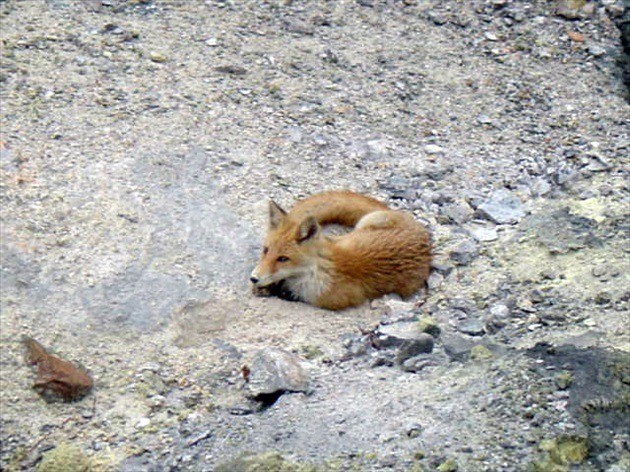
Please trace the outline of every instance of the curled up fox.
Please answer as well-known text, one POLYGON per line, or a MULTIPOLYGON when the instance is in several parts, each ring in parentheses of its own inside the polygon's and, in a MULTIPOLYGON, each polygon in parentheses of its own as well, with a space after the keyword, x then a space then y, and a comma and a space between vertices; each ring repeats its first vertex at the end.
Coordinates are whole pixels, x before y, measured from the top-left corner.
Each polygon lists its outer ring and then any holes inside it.
POLYGON ((348 191, 328 191, 300 200, 288 213, 271 200, 269 207, 269 226, 260 261, 249 278, 258 292, 281 291, 284 295, 322 308, 337 310, 359 305, 368 300, 390 293, 408 297, 424 286, 430 270, 431 248, 429 231, 408 213, 391 209, 373 198, 348 191), (323 234, 322 227, 331 223, 351 228, 348 233, 336 236, 323 234))

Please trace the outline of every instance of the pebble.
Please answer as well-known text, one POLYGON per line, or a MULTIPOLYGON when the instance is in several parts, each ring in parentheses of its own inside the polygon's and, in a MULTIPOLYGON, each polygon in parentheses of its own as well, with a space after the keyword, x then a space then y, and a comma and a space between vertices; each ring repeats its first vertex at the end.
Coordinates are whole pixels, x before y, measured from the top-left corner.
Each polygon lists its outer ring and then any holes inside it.
POLYGON ((418 327, 420 331, 427 333, 436 338, 440 335, 441 330, 440 328, 434 319, 428 316, 422 316, 418 322, 418 327))
POLYGON ((486 347, 482 345, 476 345, 470 350, 470 355, 471 359, 476 361, 487 360, 491 359, 495 357, 493 353, 486 347))
POLYGON ((489 242, 497 240, 498 236, 496 228, 492 227, 492 228, 480 226, 472 226, 467 228, 468 233, 478 242, 489 242))
POLYGON ((136 423, 135 428, 138 429, 142 429, 147 427, 151 422, 151 421, 149 418, 145 417, 143 417, 136 423))
POLYGON ((463 201, 457 202, 443 205, 441 209, 441 213, 449 219, 450 221, 460 225, 470 220, 474 216, 474 211, 467 202, 463 201))
POLYGON ((152 62, 159 63, 163 63, 167 61, 167 60, 166 56, 160 53, 156 52, 150 52, 149 54, 149 58, 152 62))
POLYGON ((417 339, 407 340, 403 341, 399 348, 395 359, 398 364, 403 364, 406 360, 421 354, 426 354, 432 352, 434 345, 434 338, 430 335, 426 333, 421 333, 417 339))
POLYGON ((432 272, 428 278, 427 281, 427 285, 430 291, 439 288, 443 282, 445 277, 441 274, 437 272, 432 272))
POLYGON ((444 350, 451 360, 456 361, 464 361, 468 356, 474 344, 470 338, 454 333, 443 333, 441 336, 441 340, 444 350))
POLYGON ((589 46, 588 50, 589 54, 594 55, 592 56, 599 57, 605 55, 607 51, 606 50, 605 48, 601 46, 596 44, 593 44, 589 46))
POLYGON ((428 144, 424 146, 425 153, 433 155, 434 154, 442 154, 446 152, 446 149, 438 145, 432 144, 428 144))
POLYGON ((548 194, 551 190, 551 186, 547 180, 540 178, 535 181, 531 186, 532 193, 536 196, 543 196, 548 194))
POLYGON ((501 189, 494 192, 491 197, 482 203, 477 209, 480 215, 498 224, 515 224, 525 215, 520 200, 506 189, 501 189))
POLYGON ((410 358, 404 361, 400 366, 403 371, 415 373, 420 371, 427 367, 440 365, 448 363, 449 360, 447 355, 436 353, 430 354, 421 354, 410 358))
POLYGON ((397 322, 392 324, 379 326, 376 332, 378 336, 378 342, 381 347, 396 347, 400 346, 407 341, 420 341, 428 344, 427 336, 432 337, 421 330, 417 322, 404 321, 402 322, 397 322))
POLYGON ((457 324, 457 329, 461 332, 473 336, 482 336, 485 332, 484 326, 481 320, 475 319, 467 319, 457 324))
POLYGON ((450 257, 456 264, 461 265, 467 265, 477 256, 479 252, 477 244, 474 241, 466 239, 467 240, 462 241, 452 248, 450 252, 450 257))

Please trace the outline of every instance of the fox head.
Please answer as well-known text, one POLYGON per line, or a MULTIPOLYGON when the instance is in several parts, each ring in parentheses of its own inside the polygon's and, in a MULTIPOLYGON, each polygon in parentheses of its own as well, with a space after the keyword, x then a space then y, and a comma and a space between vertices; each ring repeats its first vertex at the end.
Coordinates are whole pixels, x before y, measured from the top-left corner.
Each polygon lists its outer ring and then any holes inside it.
POLYGON ((317 248, 315 244, 321 236, 321 229, 314 217, 308 217, 300 221, 296 221, 274 202, 270 200, 269 209, 269 226, 260 261, 251 274, 250 280, 256 287, 265 287, 289 278, 304 274, 310 267, 309 261, 312 261, 317 248))

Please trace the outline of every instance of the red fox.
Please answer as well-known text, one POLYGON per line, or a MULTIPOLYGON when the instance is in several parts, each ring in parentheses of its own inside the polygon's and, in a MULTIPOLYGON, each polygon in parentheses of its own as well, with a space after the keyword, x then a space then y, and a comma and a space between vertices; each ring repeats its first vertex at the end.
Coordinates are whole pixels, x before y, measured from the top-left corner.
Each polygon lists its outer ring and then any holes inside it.
POLYGON ((359 305, 368 300, 390 293, 396 293, 404 297, 410 296, 424 285, 430 271, 431 247, 429 231, 409 214, 393 210, 375 199, 348 191, 327 191, 302 200, 288 213, 271 200, 269 207, 269 227, 260 261, 249 278, 257 291, 280 287, 290 297, 325 309, 338 310, 359 305), (339 224, 353 229, 346 234, 338 236, 322 235, 322 225, 339 224))

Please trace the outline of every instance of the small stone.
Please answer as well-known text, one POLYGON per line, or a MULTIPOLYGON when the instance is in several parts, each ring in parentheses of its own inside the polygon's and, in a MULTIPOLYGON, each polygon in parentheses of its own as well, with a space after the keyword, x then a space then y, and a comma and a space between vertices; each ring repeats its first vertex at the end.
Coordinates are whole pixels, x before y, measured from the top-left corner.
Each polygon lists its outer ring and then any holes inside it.
POLYGON ((568 389, 571 385, 573 381, 573 374, 568 371, 564 371, 566 372, 561 372, 556 375, 554 379, 556 385, 560 390, 564 390, 568 389))
POLYGON ((487 40, 492 41, 494 42, 499 40, 498 36, 495 33, 491 32, 486 32, 484 35, 487 40))
POLYGON ((449 204, 445 204, 441 209, 441 213, 445 216, 452 222, 460 225, 471 219, 474 214, 474 211, 466 201, 462 201, 449 204))
POLYGON ((218 39, 214 37, 210 38, 208 38, 205 42, 206 45, 210 47, 215 47, 219 45, 218 39))
POLYGON ((460 332, 473 336, 480 336, 484 334, 485 330, 483 324, 481 320, 475 319, 468 319, 458 323, 457 328, 460 332))
POLYGON ((415 423, 411 423, 413 424, 408 424, 405 428, 405 435, 410 438, 415 438, 419 436, 422 431, 423 428, 421 424, 415 423))
POLYGON ((389 317, 395 319, 400 319, 409 318, 415 316, 414 311, 415 307, 413 303, 403 301, 399 300, 387 300, 385 303, 385 308, 389 317))
POLYGON ((429 11, 427 15, 430 21, 439 26, 446 24, 448 22, 448 18, 445 13, 436 11, 429 11))
POLYGON ((147 427, 151 422, 151 421, 149 418, 145 417, 139 419, 135 426, 136 429, 143 429, 147 427))
POLYGON ((431 335, 421 332, 418 338, 404 341, 399 348, 396 357, 396 363, 401 364, 410 358, 422 354, 431 353, 434 346, 434 339, 431 335))
POLYGON ((427 333, 436 338, 440 335, 441 330, 440 328, 434 319, 428 316, 423 316, 417 323, 419 331, 427 333))
POLYGON ((573 20, 586 18, 591 12, 592 14, 592 9, 590 5, 587 5, 587 0, 557 0, 556 14, 563 17, 567 19, 573 20))
POLYGON ((446 149, 438 145, 432 144, 426 144, 424 148, 425 152, 432 155, 435 154, 442 154, 446 152, 446 149))
POLYGON ((467 229, 468 233, 477 241, 482 242, 489 242, 497 240, 498 236, 496 228, 493 227, 491 228, 480 226, 472 226, 467 229))
POLYGON ((438 288, 442 283, 444 279, 444 276, 437 272, 432 272, 428 278, 427 281, 427 285, 430 291, 438 288))
POLYGON ((449 275, 454 269, 454 265, 449 262, 449 261, 441 259, 435 259, 431 260, 431 268, 437 271, 445 276, 449 275))
POLYGON ((490 314, 495 317, 505 319, 509 318, 510 314, 510 310, 509 309, 506 305, 502 304, 495 304, 497 305, 493 305, 490 309, 490 314))
POLYGON ((160 53, 156 52, 150 52, 149 54, 149 58, 152 62, 159 63, 163 63, 167 61, 167 57, 164 55, 160 53))
POLYGON ((592 56, 599 57, 605 55, 607 51, 606 50, 605 48, 601 46, 596 44, 593 44, 589 46, 588 50, 589 54, 594 55, 592 56))
POLYGON ((436 469, 439 472, 457 472, 458 470, 458 466, 456 462, 452 459, 448 459, 440 464, 436 469))
POLYGON ((456 361, 463 361, 468 357, 471 350, 474 345, 473 341, 469 338, 455 333, 442 333, 441 340, 444 350, 451 360, 456 361))
POLYGON ((534 307, 532 302, 530 299, 523 295, 518 298, 516 302, 516 307, 521 310, 527 313, 532 313, 536 312, 536 308, 534 307))
POLYGON ((402 346, 405 341, 412 341, 419 340, 428 343, 426 336, 430 336, 420 330, 417 322, 403 321, 387 325, 383 325, 379 326, 376 332, 378 336, 378 344, 382 347, 395 347, 402 346))
POLYGON ((547 180, 543 179, 537 179, 531 186, 532 193, 536 196, 543 196, 547 194, 551 191, 551 186, 547 180))
POLYGON ((431 354, 420 354, 404 361, 400 366, 403 371, 415 373, 420 371, 427 367, 447 364, 449 360, 445 354, 440 355, 436 352, 431 354))
POLYGON ((476 345, 471 349, 470 354, 471 359, 478 361, 488 360, 495 357, 493 353, 489 349, 482 345, 476 345))
POLYGON ((456 264, 461 265, 467 265, 477 256, 479 252, 478 247, 476 243, 467 239, 462 241, 452 248, 450 252, 450 257, 456 264))
POLYGON ((521 203, 519 199, 503 188, 494 192, 491 197, 479 206, 477 210, 482 216, 498 224, 516 224, 524 215, 521 203))

